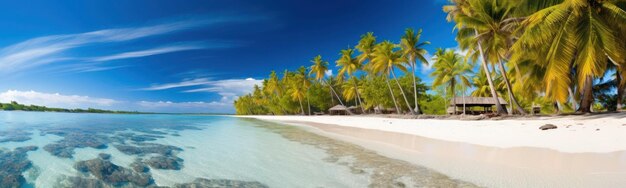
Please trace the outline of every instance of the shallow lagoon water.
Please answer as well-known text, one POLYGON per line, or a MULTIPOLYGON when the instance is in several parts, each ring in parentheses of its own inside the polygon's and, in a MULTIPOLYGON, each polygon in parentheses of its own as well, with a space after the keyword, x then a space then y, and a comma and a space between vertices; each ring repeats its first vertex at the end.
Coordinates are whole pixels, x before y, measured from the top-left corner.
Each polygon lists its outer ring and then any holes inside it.
POLYGON ((25 187, 134 187, 157 186, 186 187, 193 184, 200 187, 380 187, 444 186, 449 187, 472 187, 469 183, 453 180, 442 174, 398 160, 390 159, 356 146, 317 135, 296 127, 226 116, 156 115, 83 114, 28 112, 0 112, 0 147, 5 153, 2 157, 4 170, 0 171, 0 176, 14 177, 3 180, 3 187, 10 184, 25 187), (37 146, 33 151, 22 151, 28 146, 37 146), (20 158, 20 153, 26 153, 25 157, 20 158), (100 156, 108 153, 110 158, 100 156))

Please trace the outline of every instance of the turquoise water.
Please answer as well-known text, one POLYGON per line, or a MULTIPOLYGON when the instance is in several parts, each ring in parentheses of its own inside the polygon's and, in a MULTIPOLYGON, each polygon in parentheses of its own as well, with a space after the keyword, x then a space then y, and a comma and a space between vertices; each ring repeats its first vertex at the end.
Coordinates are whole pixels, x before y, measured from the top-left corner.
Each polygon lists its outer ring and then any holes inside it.
POLYGON ((136 187, 159 186, 186 187, 194 185, 198 187, 362 187, 378 185, 392 187, 401 187, 414 184, 423 185, 464 185, 442 175, 366 151, 361 148, 315 135, 299 128, 232 117, 220 116, 83 114, 36 112, 0 112, 0 180, 3 187, 136 187))

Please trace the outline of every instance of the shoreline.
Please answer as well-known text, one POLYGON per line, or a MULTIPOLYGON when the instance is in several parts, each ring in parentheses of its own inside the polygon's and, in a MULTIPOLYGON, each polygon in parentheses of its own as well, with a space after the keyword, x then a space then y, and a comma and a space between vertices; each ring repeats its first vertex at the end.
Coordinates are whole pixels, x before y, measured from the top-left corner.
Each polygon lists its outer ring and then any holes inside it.
POLYGON ((328 124, 339 126, 368 129, 408 134, 440 140, 466 143, 490 147, 503 148, 528 147, 550 149, 567 153, 604 153, 620 151, 626 151, 626 116, 622 113, 614 115, 572 116, 544 117, 495 120, 481 120, 477 121, 471 120, 433 119, 406 119, 370 116, 233 116, 252 118, 261 120, 283 122, 293 121, 328 124), (543 131, 538 128, 546 124, 554 124, 559 128, 543 131))
MULTIPOLYGON (((407 126, 403 119, 383 119, 389 123, 381 127, 370 127, 382 120, 370 117, 353 117, 348 120, 361 125, 346 126, 350 121, 341 121, 342 116, 315 116, 307 118, 292 116, 271 116, 257 117, 243 116, 243 117, 302 127, 309 131, 338 140, 348 142, 376 152, 387 157, 398 159, 429 168, 447 175, 453 178, 474 183, 480 186, 491 187, 615 187, 626 184, 626 164, 622 157, 626 155, 626 150, 608 151, 609 148, 601 148, 607 152, 589 152, 589 146, 583 146, 569 149, 576 152, 564 152, 547 147, 518 146, 510 147, 496 147, 443 139, 436 139, 418 135, 413 132, 405 133, 399 132, 389 127, 402 126, 407 126), (362 119, 357 122, 352 118, 362 119), (330 123, 319 123, 322 122, 333 121, 330 123)), ((447 131, 453 130, 459 134, 455 127, 463 126, 488 130, 494 129, 515 124, 509 120, 502 120, 463 121, 458 125, 449 125, 459 121, 445 120, 428 121, 429 125, 421 120, 407 120, 411 123, 419 122, 425 129, 420 129, 422 134, 435 134, 438 130, 432 127, 440 126, 447 131), (485 123, 479 126, 468 122, 485 123), (504 123, 504 125, 493 125, 496 123, 504 123), (426 129, 434 129, 429 133, 426 129)), ((591 126, 583 129, 575 129, 586 134, 593 134, 595 130, 591 131, 592 123, 603 122, 609 120, 587 120, 573 119, 584 124, 577 126, 591 126)), ((544 134, 554 130, 542 131, 533 125, 540 122, 529 122, 523 120, 526 125, 521 130, 532 127, 532 131, 544 134)), ((625 135, 626 126, 615 131, 609 131, 617 135, 625 135)), ((552 118, 538 121, 550 121, 561 123, 565 120, 552 118)), ((522 132, 531 139, 534 133, 530 131, 522 132)), ((520 131, 519 126, 515 126, 511 131, 520 131)), ((590 141, 585 138, 573 141, 590 141)), ((573 128, 561 127, 557 128, 565 130, 573 128)), ((618 144, 613 141, 606 144, 618 144)), ((561 135, 557 134, 552 136, 558 137, 561 135)), ((520 144, 532 144, 530 142, 520 144)))

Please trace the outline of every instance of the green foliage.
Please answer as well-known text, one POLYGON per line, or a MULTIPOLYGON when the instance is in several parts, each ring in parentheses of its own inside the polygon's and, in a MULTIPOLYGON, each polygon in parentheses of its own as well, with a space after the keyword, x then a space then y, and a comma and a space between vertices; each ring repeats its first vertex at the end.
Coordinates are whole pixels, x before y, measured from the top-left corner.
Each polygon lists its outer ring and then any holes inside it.
POLYGON ((96 109, 91 108, 85 109, 71 109, 55 108, 45 107, 47 106, 28 105, 20 104, 14 101, 10 102, 12 103, 0 103, 0 108, 1 110, 10 111, 29 111, 52 112, 58 112, 81 113, 103 113, 126 114, 145 114, 140 112, 120 111, 116 111, 96 109))

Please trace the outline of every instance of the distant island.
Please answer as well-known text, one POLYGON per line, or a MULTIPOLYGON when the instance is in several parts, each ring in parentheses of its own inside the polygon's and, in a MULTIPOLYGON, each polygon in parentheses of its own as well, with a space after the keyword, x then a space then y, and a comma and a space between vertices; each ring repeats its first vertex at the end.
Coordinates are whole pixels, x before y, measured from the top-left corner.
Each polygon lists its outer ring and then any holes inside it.
POLYGON ((97 109, 92 108, 84 109, 72 109, 56 108, 52 108, 44 106, 32 105, 28 105, 20 104, 14 101, 10 103, 0 103, 0 109, 6 111, 31 111, 52 112, 56 112, 79 113, 100 113, 123 114, 150 114, 146 112, 130 111, 117 111, 97 109))

